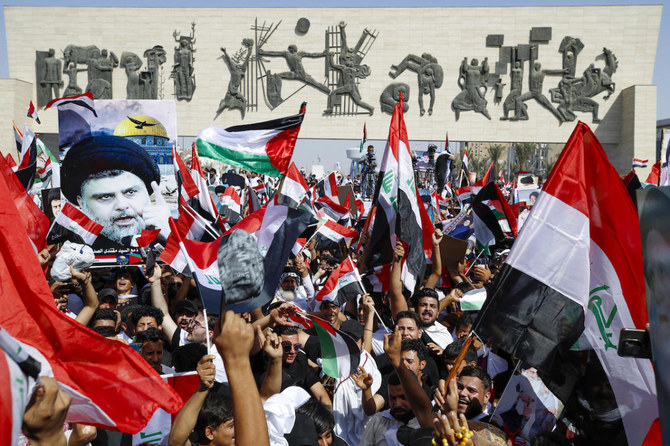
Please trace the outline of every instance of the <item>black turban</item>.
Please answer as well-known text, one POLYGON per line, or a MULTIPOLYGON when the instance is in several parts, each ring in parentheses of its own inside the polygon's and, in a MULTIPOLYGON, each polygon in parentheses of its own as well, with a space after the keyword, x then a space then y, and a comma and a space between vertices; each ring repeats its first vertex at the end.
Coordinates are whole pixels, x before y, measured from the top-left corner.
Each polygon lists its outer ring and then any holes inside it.
POLYGON ((145 183, 148 193, 152 192, 151 182, 160 183, 160 172, 155 161, 143 148, 127 138, 115 136, 94 136, 78 142, 69 149, 61 165, 61 187, 64 195, 71 203, 77 203, 77 196, 81 195, 81 185, 91 175, 110 170, 120 170, 127 171, 136 175, 145 183))

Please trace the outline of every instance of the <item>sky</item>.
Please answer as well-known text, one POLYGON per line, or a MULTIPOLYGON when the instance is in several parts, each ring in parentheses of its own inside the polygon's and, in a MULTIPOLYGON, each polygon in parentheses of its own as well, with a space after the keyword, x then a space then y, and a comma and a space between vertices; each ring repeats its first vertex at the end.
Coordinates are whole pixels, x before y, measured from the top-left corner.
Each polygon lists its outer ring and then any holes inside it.
MULTIPOLYGON (((274 0, 246 0, 244 4, 250 7, 298 7, 302 8, 323 7, 445 7, 453 6, 466 7, 505 6, 542 6, 663 4, 663 9, 653 79, 653 84, 658 86, 657 107, 657 119, 670 119, 670 0, 580 0, 551 0, 472 0, 468 1, 406 0, 321 0, 317 2, 313 0, 285 0, 281 2, 274 0)), ((112 1, 96 0, 83 1, 71 0, 27 0, 23 1, 3 1, 2 6, 74 6, 157 7, 237 7, 240 3, 221 0, 191 0, 187 1, 179 0, 119 0, 112 1)), ((4 15, 4 11, 0 9, 0 78, 8 77, 8 67, 4 15)), ((306 149, 301 151, 300 143, 296 148, 296 154, 301 164, 308 165, 321 161, 330 169, 334 160, 327 161, 316 158, 314 153, 307 155, 306 149)), ((358 147, 358 141, 339 141, 339 145, 343 144, 347 147, 358 147)), ((383 142, 379 140, 379 149, 383 149, 383 142)), ((347 159, 342 159, 342 164, 348 163, 347 159)), ((330 152, 324 147, 323 153, 330 152)), ((417 142, 418 148, 424 144, 417 142)), ((305 141, 305 145, 312 143, 305 141)), ((437 142, 439 148, 442 143, 437 142)))

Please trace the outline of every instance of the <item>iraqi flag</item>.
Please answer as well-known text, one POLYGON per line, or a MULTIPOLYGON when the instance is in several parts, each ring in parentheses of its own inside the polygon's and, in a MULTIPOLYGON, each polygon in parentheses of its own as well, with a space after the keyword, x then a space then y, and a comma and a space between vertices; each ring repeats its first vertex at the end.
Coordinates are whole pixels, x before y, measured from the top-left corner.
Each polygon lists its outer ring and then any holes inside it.
POLYGON ((248 213, 252 213, 256 211, 261 208, 262 204, 254 188, 248 185, 247 190, 247 201, 248 213))
POLYGON ((62 206, 61 211, 55 219, 53 224, 60 226, 70 233, 75 235, 83 240, 85 244, 92 245, 100 234, 104 227, 98 223, 92 220, 80 210, 65 200, 65 204, 62 206))
POLYGON ((278 193, 278 198, 277 203, 294 208, 298 208, 308 194, 309 188, 303 176, 300 172, 295 164, 291 163, 288 169, 288 171, 282 182, 281 187, 278 193))
POLYGON ((178 230, 181 237, 192 240, 203 241, 210 241, 220 237, 220 230, 197 212, 183 200, 179 201, 179 217, 176 224, 178 230))
POLYGON ((232 226, 241 220, 241 199, 235 187, 230 186, 225 189, 223 198, 221 199, 220 214, 224 221, 232 226))
POLYGON ((33 119, 39 124, 41 124, 40 120, 38 116, 37 111, 32 101, 33 100, 30 100, 29 105, 27 112, 27 117, 29 117, 33 119))
POLYGON ((13 131, 17 152, 20 155, 22 151, 23 139, 23 135, 14 122, 15 121, 12 121, 13 131))
POLYGON ((87 92, 80 95, 58 98, 51 101, 44 107, 44 110, 56 107, 58 110, 59 134, 59 147, 62 151, 77 142, 91 136, 91 122, 98 119, 93 96, 91 92, 87 92))
POLYGON ((190 204, 197 213, 206 219, 211 222, 219 222, 221 229, 223 229, 216 206, 210 193, 209 192, 208 184, 201 166, 195 144, 192 147, 192 156, 190 173, 193 180, 199 191, 199 193, 192 199, 190 204))
POLYGON ((304 117, 306 104, 302 103, 299 114, 269 121, 245 125, 235 126, 224 130, 216 127, 208 127, 202 130, 197 138, 197 148, 201 156, 215 160, 254 172, 271 176, 283 176, 287 174, 288 169, 300 128, 304 117))
POLYGON ((375 220, 370 239, 371 251, 368 258, 368 263, 371 267, 392 263, 395 244, 398 239, 407 245, 403 283, 406 288, 413 291, 418 277, 422 277, 426 264, 424 248, 424 237, 422 229, 422 210, 426 220, 430 222, 415 185, 414 173, 407 132, 404 121, 402 107, 403 101, 402 95, 394 109, 391 121, 387 145, 382 159, 378 182, 378 192, 374 200, 377 204, 375 220))
POLYGON ((332 273, 322 288, 314 298, 318 301, 329 301, 340 307, 350 300, 365 293, 361 278, 356 267, 350 257, 347 257, 332 273))
POLYGON ((26 190, 28 191, 33 187, 37 172, 37 145, 36 136, 26 125, 24 130, 20 155, 19 164, 15 173, 26 190))
POLYGON ((472 188, 471 186, 464 186, 466 187, 461 187, 455 190, 455 194, 462 207, 463 205, 471 202, 473 197, 472 188))
POLYGON ((639 223, 636 210, 623 184, 595 136, 586 124, 579 122, 551 172, 505 263, 473 328, 480 337, 549 374, 556 373, 567 361, 567 352, 580 337, 580 349, 592 349, 599 359, 614 392, 629 445, 640 445, 658 414, 653 367, 650 360, 618 356, 617 351, 620 330, 625 327, 643 329, 648 320, 645 293, 639 223))
POLYGON ((469 170, 469 161, 468 157, 467 148, 464 149, 464 154, 462 158, 462 168, 465 172, 467 174, 469 170))
MULTIPOLYGON (((62 313, 54 305, 53 296, 25 231, 20 212, 10 199, 0 208, 0 276, 2 280, 2 291, 0 295, 0 326, 18 341, 26 345, 30 355, 42 363, 41 375, 56 377, 62 390, 71 395, 72 401, 66 420, 70 422, 88 424, 107 429, 131 433, 139 432, 157 409, 162 408, 171 413, 177 412, 184 404, 179 397, 135 350, 118 341, 106 339, 62 313)), ((0 197, 11 197, 5 175, 0 175, 0 197)))
MULTIPOLYGON (((336 202, 330 197, 326 195, 323 195, 316 200, 315 207, 318 210, 322 210, 329 217, 336 221, 339 221, 348 217, 350 213, 350 209, 348 206, 342 205, 336 202)), ((350 201, 347 199, 347 203, 350 201)))
POLYGON ((390 286, 391 264, 383 264, 375 267, 367 271, 361 278, 366 290, 370 292, 385 292, 390 291, 390 286))
POLYGON ((320 240, 326 239, 336 243, 344 241, 348 246, 354 238, 359 235, 358 231, 348 228, 329 219, 316 230, 315 237, 318 244, 320 240))
POLYGON ((636 158, 633 158, 632 165, 633 168, 646 168, 648 164, 648 159, 644 160, 636 158))
POLYGON ((290 320, 305 330, 315 329, 321 347, 322 369, 325 374, 333 378, 345 378, 355 374, 359 364, 361 352, 356 342, 353 338, 337 329, 323 319, 310 315, 302 315, 298 314, 290 317, 290 320))
POLYGON ((196 196, 200 192, 199 189, 190 173, 188 168, 176 149, 176 147, 173 147, 172 152, 174 174, 179 190, 180 196, 187 201, 196 196))
POLYGON ((331 172, 328 176, 317 183, 316 194, 317 192, 317 198, 325 196, 333 200, 337 200, 339 196, 338 191, 337 181, 335 172, 331 172))

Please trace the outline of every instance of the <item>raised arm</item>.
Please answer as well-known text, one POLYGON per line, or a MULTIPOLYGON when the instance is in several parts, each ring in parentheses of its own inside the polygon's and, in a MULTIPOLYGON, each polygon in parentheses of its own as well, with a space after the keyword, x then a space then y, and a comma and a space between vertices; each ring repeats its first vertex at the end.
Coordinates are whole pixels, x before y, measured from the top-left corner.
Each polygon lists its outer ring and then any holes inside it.
POLYGON ((403 288, 401 279, 402 265, 402 261, 405 254, 404 248, 401 242, 397 241, 394 250, 394 258, 391 271, 390 280, 390 296, 391 294, 390 307, 392 316, 395 320, 395 317, 399 312, 408 310, 407 302, 402 292, 403 288))
POLYGON ((163 313, 163 319, 162 326, 163 332, 167 335, 168 339, 172 339, 177 328, 177 325, 170 315, 168 308, 168 306, 162 291, 160 277, 161 279, 161 270, 158 264, 155 264, 153 274, 151 277, 146 277, 150 284, 150 288, 151 304, 163 313))
POLYGON ((91 273, 87 272, 81 272, 77 271, 71 266, 70 266, 72 277, 80 283, 82 290, 82 295, 84 306, 77 316, 76 320, 84 325, 88 325, 98 307, 99 303, 96 292, 91 282, 91 273))
MULTIPOLYGON (((260 390, 260 395, 263 402, 273 395, 281 392, 282 378, 282 360, 283 352, 281 342, 276 333, 268 333, 265 338, 263 349, 269 359, 269 363, 267 373, 260 390)), ((260 328, 255 329, 260 331, 260 328)))
POLYGON ((227 373, 230 385, 235 427, 235 446, 269 446, 269 437, 262 402, 252 373, 249 355, 254 339, 254 328, 238 315, 231 311, 227 311, 224 317, 224 322, 220 332, 215 340, 216 347, 223 359, 225 369, 227 373))
POLYGON ((438 283, 442 273, 442 265, 440 249, 440 244, 443 238, 442 230, 436 228, 433 234, 431 239, 432 243, 432 269, 431 274, 426 281, 425 287, 434 289, 438 283))
POLYGON ((197 364, 197 370, 200 380, 200 384, 192 396, 186 402, 175 418, 170 431, 169 442, 169 446, 190 446, 189 436, 195 427, 200 410, 208 393, 213 386, 216 374, 216 368, 213 362, 215 355, 204 355, 197 364))
POLYGON ((365 414, 369 416, 373 415, 384 407, 385 401, 381 395, 377 394, 372 395, 371 387, 373 382, 373 378, 371 374, 366 372, 362 367, 359 367, 357 372, 353 377, 354 380, 358 387, 362 389, 362 406, 365 414))

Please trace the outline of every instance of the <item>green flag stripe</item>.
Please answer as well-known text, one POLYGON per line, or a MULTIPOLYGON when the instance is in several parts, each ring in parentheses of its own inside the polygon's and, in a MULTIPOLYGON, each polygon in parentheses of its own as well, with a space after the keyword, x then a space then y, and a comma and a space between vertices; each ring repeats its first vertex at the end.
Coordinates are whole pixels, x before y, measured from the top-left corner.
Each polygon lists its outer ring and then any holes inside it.
POLYGON ((322 361, 322 369, 325 374, 332 377, 338 377, 338 362, 336 349, 331 334, 317 323, 313 323, 315 328, 321 345, 322 361))
POLYGON ((244 151, 233 150, 211 143, 199 138, 196 143, 197 151, 200 156, 212 159, 229 164, 258 173, 276 177, 283 176, 280 171, 272 165, 268 156, 257 155, 243 152, 244 151))

